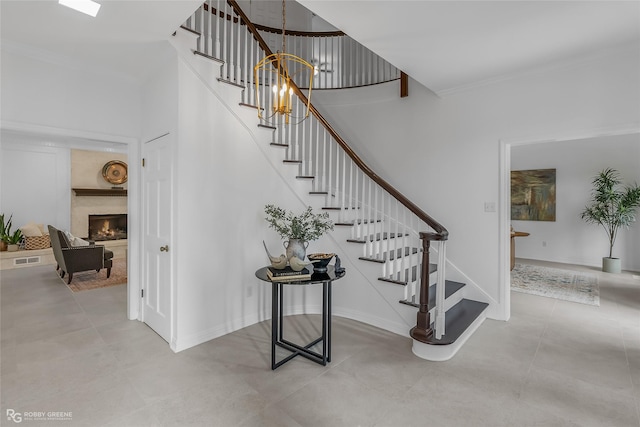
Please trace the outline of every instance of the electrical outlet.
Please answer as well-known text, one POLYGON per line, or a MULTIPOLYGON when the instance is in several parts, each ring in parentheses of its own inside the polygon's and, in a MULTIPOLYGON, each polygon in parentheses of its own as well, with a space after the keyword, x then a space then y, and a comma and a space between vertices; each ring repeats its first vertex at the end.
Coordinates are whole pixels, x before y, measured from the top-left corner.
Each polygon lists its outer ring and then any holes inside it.
POLYGON ((547 242, 546 241, 542 241, 542 246, 545 247, 547 246, 547 242))

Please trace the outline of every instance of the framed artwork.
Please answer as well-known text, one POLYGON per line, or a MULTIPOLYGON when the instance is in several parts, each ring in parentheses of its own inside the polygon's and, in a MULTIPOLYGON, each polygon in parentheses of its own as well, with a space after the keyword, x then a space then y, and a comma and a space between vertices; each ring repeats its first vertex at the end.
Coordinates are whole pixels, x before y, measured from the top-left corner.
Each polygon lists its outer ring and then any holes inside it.
POLYGON ((511 171, 511 220, 517 220, 544 221, 556 221, 556 169, 537 169, 531 170, 511 171))

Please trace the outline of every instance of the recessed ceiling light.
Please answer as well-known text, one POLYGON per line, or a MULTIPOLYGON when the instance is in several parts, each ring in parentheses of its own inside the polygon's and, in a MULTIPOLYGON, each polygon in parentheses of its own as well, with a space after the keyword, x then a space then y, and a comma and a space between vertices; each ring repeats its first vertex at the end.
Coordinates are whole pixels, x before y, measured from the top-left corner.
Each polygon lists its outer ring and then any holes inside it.
POLYGON ((59 0, 59 4, 63 5, 78 11, 94 17, 96 16, 101 6, 100 4, 95 2, 91 0, 59 0))

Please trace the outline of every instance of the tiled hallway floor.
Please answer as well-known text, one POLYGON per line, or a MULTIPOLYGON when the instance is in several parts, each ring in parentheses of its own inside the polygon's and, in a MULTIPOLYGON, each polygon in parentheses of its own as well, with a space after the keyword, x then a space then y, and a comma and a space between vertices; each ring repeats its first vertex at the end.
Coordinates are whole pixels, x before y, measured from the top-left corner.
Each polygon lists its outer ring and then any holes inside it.
MULTIPOLYGON (((588 267, 576 267, 598 274, 601 290, 600 308, 512 292, 512 316, 509 322, 487 320, 452 361, 435 363, 422 360, 411 354, 411 340, 349 319, 334 317, 332 361, 326 368, 298 357, 275 371, 270 370, 270 323, 265 321, 176 354, 146 325, 126 319, 126 286, 73 293, 55 276, 52 266, 2 271, 0 290, 1 304, 1 425, 15 424, 5 416, 8 408, 20 413, 57 411, 72 412, 72 421, 25 422, 21 425, 138 426, 489 426, 640 426, 640 281, 630 274, 606 275, 588 267)), ((294 316, 286 319, 286 333, 303 341, 318 334, 319 316, 294 316)), ((567 265, 539 263, 563 268, 567 265)))

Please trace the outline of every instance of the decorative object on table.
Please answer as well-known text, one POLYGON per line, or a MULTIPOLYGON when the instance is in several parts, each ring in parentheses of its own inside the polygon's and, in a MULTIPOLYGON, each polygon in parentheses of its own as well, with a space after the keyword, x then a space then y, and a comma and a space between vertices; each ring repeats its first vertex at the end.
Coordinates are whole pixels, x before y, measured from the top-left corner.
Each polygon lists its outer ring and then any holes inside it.
POLYGON ((102 176, 108 183, 116 185, 123 184, 127 182, 128 176, 128 170, 127 165, 125 162, 117 160, 113 160, 108 162, 103 166, 102 171, 102 176))
POLYGON ((344 273, 346 269, 341 266, 341 261, 338 255, 336 255, 335 258, 336 259, 334 267, 335 273, 339 275, 344 273))
POLYGON ((308 264, 309 263, 299 258, 296 256, 292 256, 289 260, 289 266, 295 271, 300 271, 305 268, 308 264))
POLYGON ((517 220, 544 221, 556 221, 556 169, 538 169, 532 170, 511 171, 511 220, 517 220))
POLYGON ((272 228, 280 235, 282 239, 289 239, 283 243, 286 250, 286 257, 290 263, 291 258, 295 256, 301 261, 306 258, 306 249, 310 241, 316 240, 329 230, 333 230, 334 226, 327 213, 317 214, 313 214, 311 206, 298 215, 270 204, 265 206, 266 220, 271 228, 272 228))
POLYGON ((306 250, 309 244, 309 241, 304 241, 300 239, 291 239, 291 237, 288 241, 284 241, 283 245, 286 251, 286 258, 290 259, 294 257, 298 258, 299 260, 303 260, 306 255, 306 250))
POLYGON ((266 246, 266 244, 263 240, 263 245, 270 261, 272 267, 276 269, 282 269, 286 267, 287 265, 287 261, 288 261, 285 255, 281 254, 279 257, 275 257, 270 254, 266 246))
POLYGON ((280 281, 300 281, 307 280, 311 278, 311 273, 307 268, 303 268, 300 270, 294 270, 289 266, 287 266, 283 269, 276 269, 272 267, 268 267, 266 272, 269 279, 273 281, 274 279, 280 281))
POLYGON ((603 265, 602 269, 604 272, 621 273, 621 258, 613 258, 613 248, 618 232, 621 227, 629 228, 635 220, 635 212, 640 205, 640 186, 636 184, 632 186, 628 185, 622 188, 622 181, 619 173, 616 169, 607 168, 594 177, 592 182, 593 187, 589 203, 581 214, 581 218, 588 223, 601 225, 605 230, 609 239, 609 257, 603 257, 603 265))
POLYGON ((514 268, 511 272, 511 290, 518 292, 552 298, 584 304, 599 306, 600 302, 598 281, 595 275, 590 273, 563 269, 545 267, 536 265, 516 263, 514 268))
POLYGON ((328 264, 335 255, 334 253, 316 253, 308 255, 308 259, 313 263, 314 272, 326 272, 328 264))

